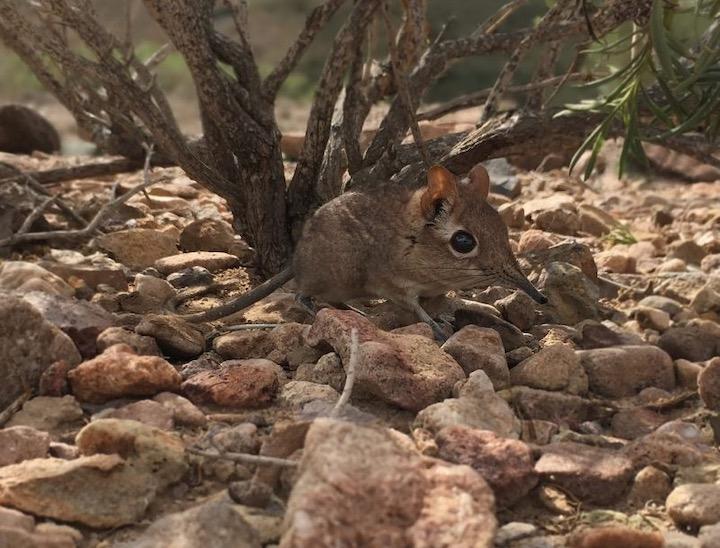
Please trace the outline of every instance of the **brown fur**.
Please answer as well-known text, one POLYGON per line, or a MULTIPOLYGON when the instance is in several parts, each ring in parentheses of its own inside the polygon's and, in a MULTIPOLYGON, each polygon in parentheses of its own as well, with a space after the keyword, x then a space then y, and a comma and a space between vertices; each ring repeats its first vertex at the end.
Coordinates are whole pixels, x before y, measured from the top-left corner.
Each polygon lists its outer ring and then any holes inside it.
POLYGON ((378 189, 350 191, 322 206, 307 223, 295 253, 293 268, 300 292, 326 302, 346 302, 356 298, 379 297, 412 306, 418 298, 442 295, 450 290, 501 285, 520 287, 538 298, 542 298, 521 272, 510 248, 507 230, 500 216, 486 201, 489 184, 487 172, 480 165, 474 168, 467 179, 461 180, 444 168, 435 166, 429 170, 427 185, 418 190, 390 184, 378 189), (477 243, 475 252, 464 255, 454 252, 449 244, 451 236, 460 229, 473 235, 477 243))

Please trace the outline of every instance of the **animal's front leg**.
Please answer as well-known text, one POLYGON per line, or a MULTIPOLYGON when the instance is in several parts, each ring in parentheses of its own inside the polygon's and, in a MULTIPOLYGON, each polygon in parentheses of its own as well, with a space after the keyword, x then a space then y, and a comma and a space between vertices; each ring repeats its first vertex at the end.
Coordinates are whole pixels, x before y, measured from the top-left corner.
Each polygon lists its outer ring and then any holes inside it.
POLYGON ((420 320, 426 323, 432 328, 435 338, 438 342, 443 343, 447 340, 448 336, 438 323, 428 314, 420 304, 417 297, 413 297, 402 303, 403 304, 413 310, 414 312, 420 320))

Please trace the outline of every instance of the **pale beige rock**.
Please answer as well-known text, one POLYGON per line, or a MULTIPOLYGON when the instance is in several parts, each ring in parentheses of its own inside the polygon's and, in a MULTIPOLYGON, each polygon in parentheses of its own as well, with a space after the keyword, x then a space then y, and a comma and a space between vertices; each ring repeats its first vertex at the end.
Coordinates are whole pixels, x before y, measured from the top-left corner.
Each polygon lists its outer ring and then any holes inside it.
POLYGON ((59 329, 44 319, 40 313, 29 303, 23 299, 0 293, 0 370, 0 378, 4 380, 0 385, 0 409, 4 409, 29 388, 37 388, 41 374, 53 363, 63 361, 71 367, 80 363, 81 357, 75 345, 69 337, 59 329))
POLYGON ((176 272, 195 266, 200 266, 205 268, 211 272, 222 270, 239 266, 240 262, 236 256, 221 252, 197 251, 186 253, 173 255, 162 258, 155 261, 154 265, 156 269, 165 275, 176 272))
POLYGON ((26 293, 32 291, 38 291, 68 297, 74 296, 74 289, 58 276, 39 266, 33 263, 22 261, 6 261, 0 264, 0 291, 14 291, 20 293, 26 293))
POLYGON ((131 268, 142 269, 154 265, 156 261, 177 253, 176 239, 173 235, 158 230, 142 228, 133 228, 104 234, 97 238, 96 242, 99 247, 113 255, 117 261, 131 268))
POLYGON ((711 525, 720 522, 720 485, 714 484, 706 484, 688 483, 675 488, 668 496, 665 502, 668 514, 677 525, 688 527, 698 527, 704 525, 711 525))
POLYGON ((581 395, 586 393, 588 389, 588 378, 580 364, 580 360, 575 351, 570 345, 562 344, 557 344, 550 346, 545 346, 539 351, 510 370, 510 378, 513 385, 523 385, 545 390, 561 390, 572 394, 581 395))

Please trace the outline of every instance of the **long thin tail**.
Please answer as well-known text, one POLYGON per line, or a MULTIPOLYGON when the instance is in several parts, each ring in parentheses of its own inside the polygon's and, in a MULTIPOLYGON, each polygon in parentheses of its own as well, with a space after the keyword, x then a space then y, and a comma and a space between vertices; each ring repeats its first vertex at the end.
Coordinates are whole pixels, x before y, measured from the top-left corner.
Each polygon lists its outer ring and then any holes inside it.
POLYGON ((224 317, 242 310, 271 294, 294 277, 293 271, 291 266, 284 269, 277 274, 251 290, 229 302, 214 308, 201 312, 180 316, 185 320, 191 322, 204 322, 213 321, 224 317))

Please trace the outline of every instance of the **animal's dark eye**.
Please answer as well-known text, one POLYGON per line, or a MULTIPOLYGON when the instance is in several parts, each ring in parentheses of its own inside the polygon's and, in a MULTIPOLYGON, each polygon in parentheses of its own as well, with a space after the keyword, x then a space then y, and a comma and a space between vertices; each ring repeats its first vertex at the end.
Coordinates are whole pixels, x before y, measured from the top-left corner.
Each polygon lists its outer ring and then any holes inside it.
POLYGON ((476 247, 476 240, 470 233, 461 230, 454 233, 450 239, 450 243, 453 249, 459 253, 464 254, 470 253, 476 247))

